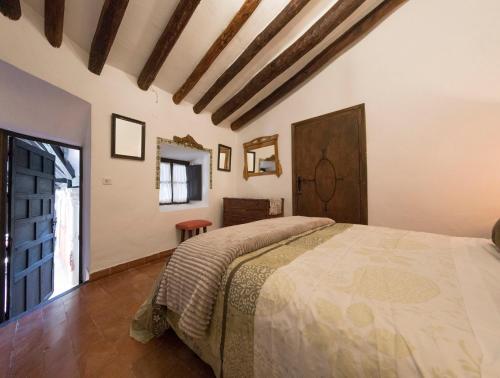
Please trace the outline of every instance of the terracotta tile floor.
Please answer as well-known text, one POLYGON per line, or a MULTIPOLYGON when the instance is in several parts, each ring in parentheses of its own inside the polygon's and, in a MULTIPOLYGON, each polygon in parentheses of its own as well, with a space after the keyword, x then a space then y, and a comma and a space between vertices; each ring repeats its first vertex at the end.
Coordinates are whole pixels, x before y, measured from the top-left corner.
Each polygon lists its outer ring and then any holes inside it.
POLYGON ((178 339, 176 335, 170 330, 161 338, 152 341, 145 345, 137 342, 129 337, 129 324, 135 312, 151 290, 153 283, 163 266, 162 262, 148 264, 89 283, 40 309, 0 329, 0 377, 167 377, 213 377, 212 370, 178 339))

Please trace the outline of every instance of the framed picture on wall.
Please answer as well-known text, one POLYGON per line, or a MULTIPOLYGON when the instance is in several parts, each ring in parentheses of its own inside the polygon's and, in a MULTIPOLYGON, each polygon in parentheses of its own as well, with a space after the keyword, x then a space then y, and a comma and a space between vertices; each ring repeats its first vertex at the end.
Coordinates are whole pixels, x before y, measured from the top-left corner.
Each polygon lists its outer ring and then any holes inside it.
POLYGON ((112 126, 111 149, 111 157, 116 158, 138 160, 145 160, 145 122, 144 122, 120 115, 113 113, 112 116, 112 126))

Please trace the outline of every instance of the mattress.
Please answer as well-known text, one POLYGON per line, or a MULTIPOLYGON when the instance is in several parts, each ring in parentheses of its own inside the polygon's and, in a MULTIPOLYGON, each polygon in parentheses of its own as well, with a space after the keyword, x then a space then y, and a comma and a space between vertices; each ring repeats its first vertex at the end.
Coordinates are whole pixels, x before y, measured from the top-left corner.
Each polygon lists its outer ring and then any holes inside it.
POLYGON ((240 256, 230 263, 220 282, 209 326, 203 338, 191 338, 178 327, 179 315, 155 303, 158 284, 138 313, 131 330, 132 337, 144 342, 172 327, 183 341, 211 366, 217 376, 232 377, 375 377, 413 376, 458 377, 500 377, 500 287, 498 281, 500 266, 498 254, 490 241, 483 239, 460 238, 359 225, 335 224, 305 232, 240 256))

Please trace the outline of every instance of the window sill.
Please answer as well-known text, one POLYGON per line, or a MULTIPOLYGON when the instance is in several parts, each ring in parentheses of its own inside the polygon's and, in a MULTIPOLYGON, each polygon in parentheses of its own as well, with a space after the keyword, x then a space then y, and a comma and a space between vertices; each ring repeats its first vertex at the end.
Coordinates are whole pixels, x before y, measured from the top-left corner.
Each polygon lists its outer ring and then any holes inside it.
POLYGON ((163 205, 159 205, 161 213, 162 212, 167 212, 178 211, 194 209, 201 208, 208 208, 208 203, 205 201, 191 201, 190 203, 182 204, 163 205))

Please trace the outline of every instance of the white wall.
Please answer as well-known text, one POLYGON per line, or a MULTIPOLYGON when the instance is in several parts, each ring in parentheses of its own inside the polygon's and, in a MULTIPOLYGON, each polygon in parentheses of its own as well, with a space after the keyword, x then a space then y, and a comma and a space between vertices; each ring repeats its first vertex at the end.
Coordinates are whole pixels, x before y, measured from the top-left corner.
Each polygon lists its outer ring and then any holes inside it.
MULTIPOLYGON (((175 106, 169 94, 160 90, 144 92, 139 89, 134 78, 108 65, 100 76, 95 76, 86 69, 88 55, 66 37, 60 49, 51 48, 44 36, 42 20, 27 6, 23 6, 23 17, 17 23, 0 16, 0 59, 79 97, 92 105, 91 126, 84 134, 84 155, 92 161, 85 168, 91 190, 86 192, 84 201, 91 202, 91 227, 84 232, 84 240, 90 240, 91 272, 175 247, 178 237, 173 226, 179 221, 192 218, 208 218, 220 225, 223 196, 286 197, 286 213, 291 213, 291 154, 290 127, 291 123, 360 103, 366 103, 367 117, 369 216, 371 224, 471 236, 487 236, 494 220, 500 216, 500 151, 497 146, 500 135, 500 74, 500 30, 496 18, 500 11, 498 0, 420 0, 409 2, 363 41, 292 96, 239 133, 211 126, 208 114, 194 115, 189 105, 175 106), (216 154, 218 143, 233 147, 232 173, 217 171, 214 158, 214 188, 210 193, 210 208, 161 213, 158 204, 158 192, 155 188, 155 167, 156 137, 184 136, 188 133, 216 154), (147 123, 146 162, 110 159, 110 124, 113 111, 147 123), (280 154, 284 174, 279 178, 270 176, 242 179, 243 143, 261 135, 280 134, 280 154), (102 178, 112 178, 113 186, 102 186, 102 178)), ((38 135, 54 139, 58 135, 38 135)))
POLYGON ((28 133, 35 137, 43 137, 47 135, 53 135, 53 140, 60 142, 78 146, 82 146, 85 139, 85 133, 90 124, 91 107, 89 103, 57 87, 26 73, 7 63, 0 61, 0 97, 1 123, 0 127, 20 133, 28 133))
MULTIPOLYGON (((500 217, 500 40, 500 2, 496 0, 411 0, 361 42, 290 97, 248 126, 239 134, 242 143, 263 135, 279 133, 280 155, 284 173, 279 179, 273 176, 250 178, 248 182, 240 180, 239 195, 286 197, 286 213, 291 213, 291 123, 362 103, 366 103, 367 121, 369 224, 458 235, 489 237, 494 221, 500 217)), ((234 161, 239 163, 243 154, 240 142, 234 161)))
MULTIPOLYGON (((235 147, 237 136, 229 130, 212 126, 208 115, 196 116, 189 105, 177 106, 173 104, 170 94, 160 90, 144 92, 137 87, 135 79, 107 65, 99 77, 87 71, 87 55, 66 37, 60 49, 51 48, 44 36, 42 19, 27 6, 23 6, 23 18, 15 22, 0 16, 0 59, 73 94, 90 103, 92 107, 91 130, 87 130, 83 138, 91 138, 90 198, 83 198, 91 201, 91 221, 90 234, 91 272, 172 248, 177 245, 176 222, 194 218, 204 218, 212 220, 217 227, 221 222, 222 196, 233 195, 237 173, 234 169, 231 173, 217 171, 214 164, 213 188, 210 192, 211 208, 187 210, 173 213, 160 212, 158 204, 159 194, 155 187, 156 137, 171 138, 175 135, 184 136, 188 133, 207 148, 212 148, 215 155, 218 143, 235 147), (142 162, 110 158, 111 112, 146 121, 146 160, 142 162), (102 178, 111 178, 113 185, 102 186, 102 178)), ((43 131, 41 136, 56 139, 56 135, 43 131)), ((41 131, 35 125, 32 132, 37 134, 41 131)), ((88 142, 84 146, 84 153, 89 153, 88 142)), ((69 129, 75 126, 69 123, 64 126, 69 129)), ((84 174, 88 177, 89 171, 86 166, 84 174)))
MULTIPOLYGON (((71 145, 83 147, 83 162, 86 170, 90 170, 91 163, 90 156, 91 145, 90 140, 91 105, 87 102, 46 82, 26 73, 0 60, 0 128, 36 137, 46 138, 71 145)), ((82 237, 82 264, 85 277, 88 273, 88 263, 90 259, 90 247, 88 230, 90 226, 90 207, 84 206, 82 213, 82 223, 84 231, 82 237)), ((83 204, 90 204, 90 180, 84 179, 81 183, 84 199, 83 204)))

